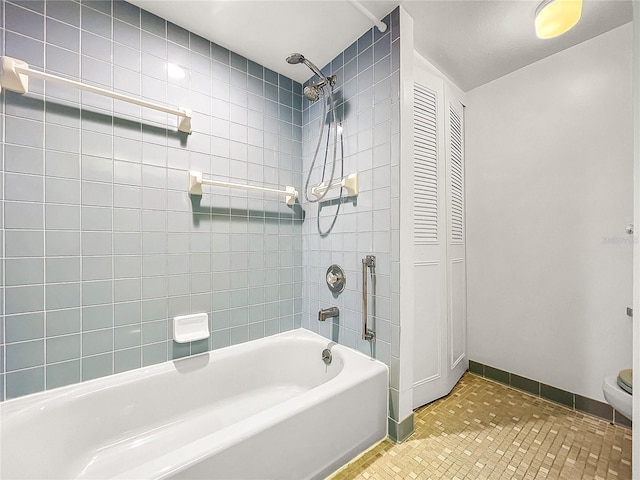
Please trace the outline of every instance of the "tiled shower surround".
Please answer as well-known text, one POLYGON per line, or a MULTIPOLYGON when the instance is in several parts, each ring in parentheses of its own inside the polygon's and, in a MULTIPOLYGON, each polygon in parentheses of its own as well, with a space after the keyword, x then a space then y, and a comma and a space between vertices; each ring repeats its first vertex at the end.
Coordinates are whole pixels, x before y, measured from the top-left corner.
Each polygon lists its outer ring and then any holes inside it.
MULTIPOLYGON (((123 1, 2 1, 2 54, 18 58, 35 68, 160 103, 193 109, 193 135, 177 133, 175 117, 31 78, 29 95, 2 92, 3 224, 2 319, 0 345, 0 399, 11 398, 234 344, 298 327, 302 324, 303 215, 299 205, 292 209, 277 197, 205 186, 202 198, 187 195, 187 171, 194 168, 213 178, 276 188, 302 184, 302 85, 123 1), (183 345, 172 342, 171 319, 176 315, 208 311, 212 333, 210 339, 183 345)), ((379 285, 388 291, 389 256, 381 261, 379 285)), ((378 221, 374 211, 368 215, 370 238, 378 221)), ((380 350, 388 343, 389 333, 381 329, 380 350)), ((350 206, 344 220, 359 214, 350 206)))
MULTIPOLYGON (((2 400, 234 344, 302 326, 374 356, 391 367, 391 418, 397 399, 399 340, 399 10, 383 20, 391 27, 384 34, 372 27, 322 70, 337 76, 336 99, 343 136, 344 162, 336 165, 336 176, 360 173, 360 195, 344 199, 334 225, 330 228, 339 203, 332 201, 289 208, 277 197, 204 186, 204 196, 190 198, 186 190, 188 169, 201 170, 206 177, 278 188, 293 184, 301 193, 318 136, 321 105, 302 98, 302 85, 125 2, 56 0, 48 2, 3 2, 2 52, 46 71, 146 99, 193 109, 193 135, 178 134, 174 117, 30 78, 30 93, 24 96, 5 91, 2 95, 3 121, 3 302, 0 351, 2 400), (208 340, 182 345, 172 342, 171 319, 178 314, 209 312, 212 335, 208 340), (361 340, 361 259, 370 253, 377 256, 370 311, 377 338, 374 344, 361 340), (325 271, 334 262, 347 271, 347 290, 334 297, 325 285, 325 271), (340 318, 318 323, 318 308, 340 306, 340 318)), ((320 155, 312 178, 318 181, 323 159, 320 155)))
MULTIPOLYGON (((344 161, 336 165, 336 178, 358 172, 361 191, 357 197, 347 197, 339 201, 339 190, 332 191, 320 205, 301 200, 307 217, 303 225, 304 305, 303 326, 342 344, 361 350, 390 366, 390 416, 397 421, 395 408, 398 403, 399 325, 399 238, 400 190, 399 169, 400 149, 399 58, 400 54, 399 12, 397 8, 383 20, 390 28, 383 34, 373 27, 322 69, 324 75, 337 75, 335 93, 339 121, 343 134, 344 161), (367 255, 376 255, 375 283, 369 278, 369 321, 376 333, 375 344, 361 339, 362 305, 362 260, 367 255), (332 294, 325 283, 326 269, 335 262, 346 270, 346 288, 340 295, 332 294), (340 310, 339 318, 318 322, 318 309, 337 305, 340 310)), ((304 181, 312 161, 317 142, 322 110, 320 102, 311 103, 303 97, 303 139, 304 181)), ((311 186, 320 182, 324 163, 323 144, 311 178, 311 186)), ((330 166, 328 161, 326 178, 327 182, 330 166)))

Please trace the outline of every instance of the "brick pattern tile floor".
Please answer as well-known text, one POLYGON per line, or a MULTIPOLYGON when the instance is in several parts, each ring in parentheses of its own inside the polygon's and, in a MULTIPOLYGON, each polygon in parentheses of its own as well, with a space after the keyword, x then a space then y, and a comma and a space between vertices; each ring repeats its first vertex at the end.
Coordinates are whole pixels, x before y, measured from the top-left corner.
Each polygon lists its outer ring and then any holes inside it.
POLYGON ((631 480, 631 430, 585 414, 474 375, 467 372, 449 396, 418 409, 415 413, 415 432, 407 441, 398 445, 387 439, 331 476, 331 480, 418 479, 440 479, 444 480, 491 479, 631 480))

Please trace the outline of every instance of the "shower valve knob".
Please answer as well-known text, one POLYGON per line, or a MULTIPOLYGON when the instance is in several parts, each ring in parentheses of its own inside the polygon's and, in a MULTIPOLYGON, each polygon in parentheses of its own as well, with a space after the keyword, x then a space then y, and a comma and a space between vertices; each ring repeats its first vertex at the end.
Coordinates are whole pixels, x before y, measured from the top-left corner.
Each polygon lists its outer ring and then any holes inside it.
POLYGON ((326 281, 327 285, 331 292, 337 294, 341 293, 344 289, 346 285, 346 276, 344 271, 338 264, 332 264, 328 269, 326 273, 326 281))

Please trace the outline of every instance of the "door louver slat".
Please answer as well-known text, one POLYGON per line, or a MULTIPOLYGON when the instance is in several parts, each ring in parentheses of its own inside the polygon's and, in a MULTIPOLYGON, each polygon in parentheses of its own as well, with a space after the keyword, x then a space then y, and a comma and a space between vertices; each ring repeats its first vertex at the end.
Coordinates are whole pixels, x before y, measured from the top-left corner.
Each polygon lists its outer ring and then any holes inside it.
POLYGON ((415 244, 426 244, 437 243, 438 239, 438 165, 437 150, 438 146, 437 135, 437 103, 436 92, 416 83, 414 89, 414 240, 415 244))
POLYGON ((464 239, 464 231, 463 227, 464 223, 464 188, 463 181, 464 175, 463 171, 462 138, 462 125, 460 117, 452 105, 450 104, 450 142, 451 161, 450 165, 451 227, 451 241, 454 243, 463 243, 464 239))

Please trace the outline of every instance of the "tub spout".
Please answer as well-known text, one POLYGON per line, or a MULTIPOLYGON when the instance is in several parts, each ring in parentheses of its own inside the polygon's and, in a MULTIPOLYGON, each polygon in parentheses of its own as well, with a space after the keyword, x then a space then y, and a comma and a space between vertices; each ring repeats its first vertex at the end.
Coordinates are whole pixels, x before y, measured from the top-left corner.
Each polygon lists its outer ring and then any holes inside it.
POLYGON ((339 316, 339 311, 338 307, 332 307, 328 308, 319 310, 318 315, 318 320, 320 321, 324 321, 328 318, 335 317, 339 316))

